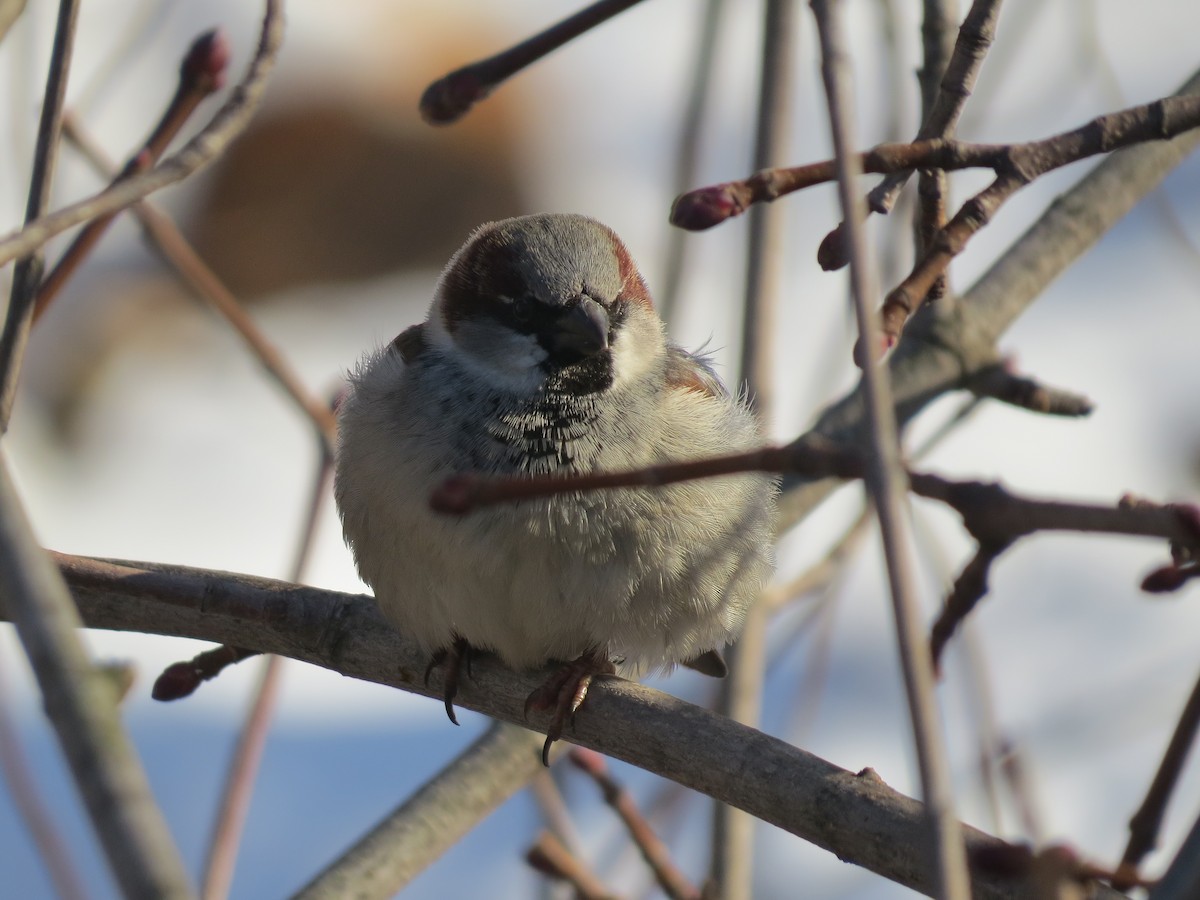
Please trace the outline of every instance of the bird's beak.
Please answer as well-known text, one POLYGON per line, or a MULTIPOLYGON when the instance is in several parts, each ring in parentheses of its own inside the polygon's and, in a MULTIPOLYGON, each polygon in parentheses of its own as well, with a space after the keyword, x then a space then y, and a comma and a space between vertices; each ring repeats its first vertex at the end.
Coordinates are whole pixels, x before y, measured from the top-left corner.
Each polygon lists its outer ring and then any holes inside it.
POLYGON ((594 356, 608 348, 609 317, 605 309, 591 297, 583 296, 577 304, 570 308, 556 320, 551 337, 552 352, 557 356, 563 356, 583 358, 594 356))

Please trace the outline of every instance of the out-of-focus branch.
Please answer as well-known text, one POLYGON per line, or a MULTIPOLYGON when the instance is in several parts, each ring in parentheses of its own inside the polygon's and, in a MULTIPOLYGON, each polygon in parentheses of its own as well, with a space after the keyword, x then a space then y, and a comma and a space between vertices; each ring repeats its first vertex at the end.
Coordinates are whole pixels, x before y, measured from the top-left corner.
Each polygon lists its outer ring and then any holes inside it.
POLYGON ((1130 836, 1113 884, 1122 889, 1138 884, 1137 872, 1142 859, 1156 846, 1167 805, 1177 783, 1200 726, 1200 681, 1198 681, 1189 696, 1145 799, 1129 822, 1130 836))
MULTIPOLYGON (((25 228, 42 215, 49 202, 51 185, 59 148, 66 87, 72 54, 79 0, 61 0, 37 135, 25 216, 25 228)), ((34 296, 43 272, 43 258, 36 244, 9 258, 18 260, 13 276, 8 304, 0 334, 0 436, 7 431, 32 320, 34 296)))
POLYGON ((118 211, 154 192, 184 179, 215 159, 241 131, 248 122, 264 91, 267 77, 273 66, 283 33, 282 0, 267 0, 259 44, 246 74, 210 122, 179 151, 154 168, 108 188, 96 195, 35 219, 20 230, 0 238, 0 265, 29 254, 58 234, 83 222, 118 211))
POLYGON ((430 124, 450 124, 460 118, 506 79, 577 37, 640 2, 642 0, 601 0, 532 37, 501 53, 455 70, 430 85, 422 95, 419 106, 422 117, 430 124))
POLYGON ((44 864, 51 883, 60 900, 86 900, 88 895, 72 858, 69 847, 56 826, 53 814, 39 796, 36 782, 21 747, 20 738, 14 718, 16 711, 5 682, 3 666, 0 666, 0 767, 14 806, 26 826, 28 833, 44 864))
POLYGON ((549 877, 567 883, 575 893, 576 900, 615 900, 615 897, 587 866, 582 863, 555 835, 548 831, 542 831, 526 854, 526 862, 536 870, 549 877))
MULTIPOLYGON (((973 373, 997 360, 996 342, 1018 316, 1028 308, 1048 284, 1088 249, 1200 144, 1200 130, 1192 130, 1172 140, 1137 145, 1114 153, 1063 195, 1007 250, 952 308, 939 316, 918 316, 907 330, 907 338, 888 358, 899 423, 907 423, 934 400, 950 391, 963 388, 973 373)), ((797 475, 784 477, 780 508, 780 529, 792 526, 837 488, 837 481, 828 478, 797 475)), ((860 393, 857 389, 825 409, 810 433, 849 446, 860 442, 865 428, 860 393)), ((1182 86, 1179 95, 1200 92, 1200 72, 1182 86)))
POLYGON ((591 751, 575 748, 568 753, 570 761, 593 780, 600 790, 605 801, 620 817, 634 843, 653 872, 657 882, 670 900, 700 900, 701 893, 678 868, 671 858, 668 850, 639 809, 631 793, 610 774, 602 756, 591 751))
MULTIPOLYGON (((688 91, 675 152, 674 173, 675 194, 683 193, 698 181, 698 163, 701 128, 711 89, 715 64, 717 39, 726 5, 722 0, 705 0, 701 15, 701 32, 695 43, 695 54, 691 76, 687 79, 688 91)), ((672 323, 678 308, 680 286, 682 282, 686 235, 680 229, 668 228, 660 290, 656 291, 656 304, 664 321, 672 323)))
MULTIPOLYGON (((229 892, 245 820, 276 704, 282 677, 284 658, 271 654, 263 662, 259 679, 227 772, 224 790, 212 830, 202 885, 202 900, 223 900, 229 892)), ((318 518, 324 506, 332 469, 332 457, 322 451, 312 481, 310 498, 288 578, 293 582, 301 581, 312 551, 318 518)), ((233 653, 244 653, 240 648, 223 648, 233 653)))
MULTIPOLYGON (((567 740, 660 774, 728 803, 897 882, 925 892, 932 891, 933 873, 921 848, 927 847, 922 805, 888 788, 873 773, 856 775, 779 740, 649 688, 614 678, 596 683, 567 740)), ((389 628, 371 597, 341 594, 241 575, 143 563, 116 563, 55 554, 88 626, 171 634, 240 645, 287 655, 355 677, 437 698, 437 686, 426 686, 423 677, 427 656, 418 645, 389 628)), ((512 673, 486 654, 474 660, 474 682, 455 702, 494 717, 520 724, 527 695, 545 680, 545 672, 512 673)), ((972 881, 975 900, 1029 897, 1029 884, 1003 874, 975 872, 972 881)), ((969 849, 1000 848, 1007 845, 972 828, 964 829, 969 849)), ((1101 887, 1096 898, 1112 900, 1122 895, 1101 887)))
POLYGON ((496 722, 477 740, 338 859, 295 895, 300 900, 337 900, 350 896, 366 900, 391 898, 504 801, 521 788, 541 769, 541 737, 515 725, 496 722))
MULTIPOLYGON (((181 65, 178 87, 162 116, 142 146, 113 177, 113 183, 123 181, 149 169, 160 159, 170 143, 203 101, 223 86, 229 54, 228 41, 220 31, 212 30, 199 37, 192 44, 181 65)), ((96 245, 118 213, 114 213, 91 220, 78 234, 55 266, 38 288, 34 306, 34 321, 40 318, 65 284, 96 245)), ((68 126, 69 114, 64 119, 64 129, 68 126)))
MULTIPOLYGON (((779 306, 782 302, 786 220, 782 208, 762 207, 752 211, 747 232, 747 248, 742 317, 740 378, 765 433, 773 420, 775 347, 779 306)), ((798 25, 795 0, 765 0, 762 11, 763 21, 753 159, 756 169, 775 165, 787 158, 794 103, 795 48, 798 25)), ((761 719, 767 655, 768 609, 756 603, 749 610, 739 638, 727 648, 728 676, 720 683, 717 707, 724 715, 744 724, 756 727, 761 719)), ((753 894, 756 821, 741 810, 717 803, 713 820, 709 900, 751 900, 753 894)))
MULTIPOLYGON (((332 456, 336 432, 336 422, 329 406, 311 393, 280 351, 267 337, 231 291, 194 249, 171 219, 149 200, 135 202, 131 207, 146 235, 167 261, 180 280, 215 309, 238 334, 266 371, 311 422, 321 441, 323 455, 332 456)), ((65 122, 65 134, 96 169, 107 175, 114 167, 80 123, 71 116, 65 122)))
POLYGON ((133 747, 121 725, 114 683, 89 662, 78 633, 82 623, 61 575, 36 542, 8 472, 7 462, 0 456, 0 606, 15 625, 40 688, 44 710, 56 732, 65 757, 117 881, 126 895, 133 897, 184 898, 193 896, 181 859, 155 801, 133 747))
MULTIPOLYGON (((864 360, 861 383, 867 419, 865 481, 878 518, 896 628, 896 634, 927 821, 932 840, 935 896, 944 900, 967 900, 971 894, 964 841, 954 806, 952 777, 934 690, 934 675, 922 632, 922 616, 916 584, 898 432, 887 370, 864 360)), ((852 73, 842 22, 842 10, 836 0, 811 0, 821 48, 821 71, 824 80, 850 268, 850 282, 861 347, 878 347, 880 329, 873 313, 874 273, 863 225, 862 201, 855 183, 861 171, 850 155, 855 142, 852 73)))

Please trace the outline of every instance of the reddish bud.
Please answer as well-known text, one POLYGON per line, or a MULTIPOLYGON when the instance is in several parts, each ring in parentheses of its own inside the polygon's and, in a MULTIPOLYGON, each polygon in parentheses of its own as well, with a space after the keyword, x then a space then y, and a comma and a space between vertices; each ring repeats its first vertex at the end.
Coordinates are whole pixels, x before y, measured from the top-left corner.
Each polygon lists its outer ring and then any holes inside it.
POLYGON ((152 699, 165 702, 184 698, 193 693, 198 687, 202 681, 201 674, 195 666, 187 662, 179 662, 171 665, 160 674, 152 688, 152 699))
POLYGON ((1174 565, 1168 565, 1155 570, 1145 576, 1141 584, 1141 589, 1150 593, 1166 593, 1178 590, 1188 579, 1187 573, 1182 569, 1174 565))
POLYGON ((428 124, 439 125, 450 124, 462 117, 474 105, 485 98, 490 92, 492 85, 484 83, 475 72, 473 67, 468 66, 451 73, 431 84, 424 92, 419 102, 419 110, 422 117, 428 124))
POLYGON ((845 267, 849 261, 845 237, 845 223, 843 222, 825 236, 818 249, 817 256, 818 263, 824 271, 834 271, 845 267))
POLYGON ((181 66, 180 78, 183 83, 205 93, 215 92, 224 86, 225 78, 231 55, 228 39, 220 29, 214 29, 203 34, 194 41, 185 57, 181 66))
POLYGON ((732 182, 719 185, 698 189, 679 196, 673 203, 669 218, 670 224, 692 231, 699 231, 708 229, 742 213, 747 205, 732 182))

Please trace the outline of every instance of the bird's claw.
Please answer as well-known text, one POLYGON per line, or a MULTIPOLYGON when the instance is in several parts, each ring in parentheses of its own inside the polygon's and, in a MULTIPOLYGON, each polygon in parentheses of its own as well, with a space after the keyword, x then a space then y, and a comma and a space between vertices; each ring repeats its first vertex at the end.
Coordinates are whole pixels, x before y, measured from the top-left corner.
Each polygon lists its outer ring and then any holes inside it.
POLYGON ((449 647, 440 649, 434 653, 425 672, 424 683, 428 686, 431 673, 436 668, 443 667, 443 696, 446 713, 453 724, 459 725, 453 706, 453 702, 458 690, 462 670, 465 666, 468 677, 471 677, 472 646, 463 638, 455 638, 449 647))
POLYGON ((575 660, 560 667, 540 686, 527 697, 524 707, 524 714, 527 719, 531 710, 554 710, 547 729, 542 755, 543 764, 549 767, 549 754, 553 743, 561 737, 567 719, 574 726, 575 716, 585 699, 595 676, 615 674, 616 668, 607 655, 598 651, 588 651, 575 660))

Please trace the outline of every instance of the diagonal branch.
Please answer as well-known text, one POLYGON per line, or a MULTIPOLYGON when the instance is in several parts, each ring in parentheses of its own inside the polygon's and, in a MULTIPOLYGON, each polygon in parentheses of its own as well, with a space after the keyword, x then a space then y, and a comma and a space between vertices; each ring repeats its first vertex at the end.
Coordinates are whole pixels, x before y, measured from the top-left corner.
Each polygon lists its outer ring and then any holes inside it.
POLYGON ((640 0, 599 0, 591 5, 534 36, 503 52, 453 71, 430 85, 421 97, 419 106, 422 117, 430 124, 450 124, 462 117, 477 103, 485 98, 503 81, 584 33, 642 1, 640 0))
POLYGON ((14 624, 38 682, 45 713, 55 730, 82 799, 118 884, 128 897, 183 898, 192 896, 186 872, 129 738, 122 727, 113 682, 91 664, 79 636, 80 618, 59 572, 36 542, 10 478, 6 461, 0 458, 0 606, 14 624))
MULTIPOLYGON (((42 215, 48 203, 60 141, 66 87, 72 54, 79 4, 78 0, 61 0, 37 135, 25 217, 26 227, 42 215)), ((7 431, 26 345, 32 322, 34 296, 44 268, 44 261, 38 244, 12 256, 17 260, 0 337, 0 435, 7 431)))
POLYGON ((360 900, 382 900, 392 897, 493 810, 542 771, 541 738, 524 729, 497 721, 479 738, 406 801, 377 824, 348 851, 294 895, 299 900, 335 900, 352 896, 360 900))
POLYGON ((96 195, 34 220, 18 231, 0 238, 0 266, 29 254, 57 235, 78 224, 118 211, 154 192, 184 179, 215 159, 244 128, 262 96, 283 36, 282 0, 267 0, 259 43, 245 76, 210 122, 179 151, 154 168, 108 188, 96 195))

